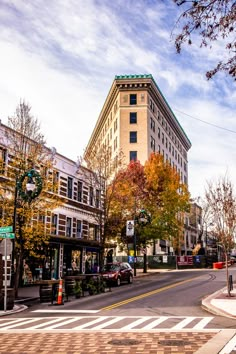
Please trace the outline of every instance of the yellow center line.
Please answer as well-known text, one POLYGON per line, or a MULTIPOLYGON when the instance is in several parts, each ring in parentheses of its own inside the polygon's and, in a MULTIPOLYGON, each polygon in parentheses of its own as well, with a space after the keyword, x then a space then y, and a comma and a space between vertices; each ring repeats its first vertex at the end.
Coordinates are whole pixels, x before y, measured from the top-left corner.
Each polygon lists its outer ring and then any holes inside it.
POLYGON ((195 277, 193 278, 192 278, 179 282, 157 289, 154 290, 137 296, 127 299, 109 306, 101 308, 100 311, 103 310, 110 310, 135 301, 150 296, 175 287, 189 282, 197 278, 195 277))

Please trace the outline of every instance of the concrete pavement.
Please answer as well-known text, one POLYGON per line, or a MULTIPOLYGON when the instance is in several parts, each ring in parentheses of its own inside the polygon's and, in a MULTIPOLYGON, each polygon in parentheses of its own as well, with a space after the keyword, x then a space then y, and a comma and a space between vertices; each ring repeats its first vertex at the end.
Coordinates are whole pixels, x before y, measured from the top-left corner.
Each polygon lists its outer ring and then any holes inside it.
MULTIPOLYGON (((236 289, 231 291, 231 297, 227 297, 227 290, 228 289, 224 288, 202 299, 202 307, 208 311, 215 314, 232 318, 236 318, 236 289)), ((39 286, 26 286, 28 287, 18 288, 18 298, 15 302, 15 305, 12 311, 0 311, 0 316, 7 315, 17 312, 25 310, 27 308, 24 304, 27 300, 32 299, 39 299, 39 286)), ((150 270, 146 273, 139 269, 137 271, 137 277, 149 276, 154 273, 157 273, 169 271, 170 270, 150 270)))
MULTIPOLYGON (((208 311, 214 314, 220 315, 236 319, 236 289, 231 291, 231 297, 228 297, 226 288, 224 288, 202 299, 202 307, 208 311)), ((27 286, 29 287, 18 288, 18 298, 15 302, 15 306, 14 306, 13 310, 4 312, 5 311, 0 311, 0 316, 7 315, 17 312, 25 310, 27 308, 23 303, 30 299, 35 299, 39 298, 39 286, 27 286)), ((138 269, 137 272, 137 277, 149 276, 155 273, 165 272, 170 270, 150 270, 149 269, 147 273, 143 273, 143 271, 138 269)))
MULTIPOLYGON (((203 332, 174 332, 166 331, 161 340, 159 335, 147 331, 140 345, 140 333, 131 333, 109 334, 103 334, 99 333, 97 336, 98 344, 97 351, 94 347, 89 350, 79 351, 77 342, 74 343, 75 351, 71 350, 68 353, 120 353, 154 353, 152 354, 161 353, 172 353, 170 348, 171 340, 174 348, 176 341, 183 344, 181 348, 179 347, 173 352, 182 354, 187 353, 203 354, 207 353, 216 354, 231 354, 236 353, 236 325, 234 329, 226 330, 207 331, 207 329, 203 332), (199 335, 199 345, 195 344, 199 335), (106 349, 103 348, 104 342, 107 343, 106 349), (106 351, 100 351, 100 347, 104 349, 106 351), (121 350, 120 345, 123 345, 123 351, 121 350), (112 338, 114 343, 110 343, 112 338)), ((236 290, 231 291, 231 297, 227 296, 226 287, 202 299, 202 307, 211 313, 236 319, 236 290)), ((23 303, 27 299, 35 299, 39 298, 39 286, 30 286, 18 289, 19 299, 15 300, 15 305, 12 311, 0 311, 0 316, 9 315, 28 309, 23 303)), ((43 334, 36 333, 39 338, 39 344, 34 340, 38 337, 32 336, 35 346, 32 347, 32 351, 37 352, 35 345, 40 345, 43 334)), ((153 271, 148 270, 148 273, 143 273, 137 269, 137 277, 152 275, 153 271)), ((86 341, 88 334, 81 334, 78 336, 86 341)), ((63 353, 67 353, 65 345, 63 343, 63 353)), ((43 353, 48 353, 52 352, 48 346, 48 350, 43 353)), ((69 332, 65 338, 71 338, 69 332)), ((0 343, 0 352, 3 353, 2 348, 0 343)), ((15 351, 15 353, 21 353, 21 351, 15 351)), ((15 339, 19 334, 15 334, 15 339)), ((11 342, 9 337, 6 339, 11 342)), ((6 352, 10 353, 9 348, 6 352)), ((3 335, 1 332, 1 340, 3 335)), ((13 341, 13 334, 11 334, 12 338, 13 341)), ((21 344, 18 341, 18 346, 21 344)), ((55 343, 53 339, 52 343, 55 343)))

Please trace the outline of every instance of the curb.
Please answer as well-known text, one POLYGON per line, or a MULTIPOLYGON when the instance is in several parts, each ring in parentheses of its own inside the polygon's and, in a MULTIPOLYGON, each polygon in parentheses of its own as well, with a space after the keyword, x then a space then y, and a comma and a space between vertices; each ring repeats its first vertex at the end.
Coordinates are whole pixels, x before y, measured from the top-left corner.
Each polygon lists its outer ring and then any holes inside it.
POLYGON ((218 315, 229 318, 234 319, 236 318, 236 316, 234 316, 231 314, 213 305, 211 302, 214 299, 220 294, 224 293, 222 292, 227 288, 224 288, 202 299, 201 306, 203 309, 213 314, 218 315))
POLYGON ((20 304, 25 302, 38 300, 40 297, 38 296, 36 297, 26 297, 21 299, 17 299, 13 302, 16 304, 20 304))
POLYGON ((0 312, 0 317, 8 315, 10 315, 21 312, 27 309, 28 307, 24 305, 14 305, 13 309, 11 310, 5 311, 7 312, 1 311, 0 312))

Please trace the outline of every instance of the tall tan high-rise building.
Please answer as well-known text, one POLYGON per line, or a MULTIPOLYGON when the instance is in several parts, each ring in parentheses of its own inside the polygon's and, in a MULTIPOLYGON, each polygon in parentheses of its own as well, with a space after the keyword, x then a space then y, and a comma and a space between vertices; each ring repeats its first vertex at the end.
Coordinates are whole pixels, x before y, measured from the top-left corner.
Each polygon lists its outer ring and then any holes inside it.
POLYGON ((139 160, 143 165, 152 152, 160 152, 164 157, 165 161, 168 161, 179 173, 183 182, 188 183, 188 161, 187 154, 191 144, 187 136, 151 75, 123 75, 116 76, 114 80, 86 149, 84 158, 88 161, 97 152, 103 147, 109 148, 111 160, 113 159, 122 151, 127 164, 132 160, 139 160))

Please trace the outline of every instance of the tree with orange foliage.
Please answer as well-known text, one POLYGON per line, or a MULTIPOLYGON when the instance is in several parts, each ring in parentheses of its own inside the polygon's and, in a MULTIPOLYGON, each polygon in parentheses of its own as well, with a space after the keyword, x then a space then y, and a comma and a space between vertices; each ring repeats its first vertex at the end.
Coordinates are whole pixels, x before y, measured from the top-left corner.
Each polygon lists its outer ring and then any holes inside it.
POLYGON ((143 167, 139 162, 132 161, 127 168, 120 171, 113 182, 116 183, 116 192, 112 201, 112 211, 111 218, 115 218, 120 221, 116 230, 121 233, 123 243, 127 241, 124 235, 126 220, 136 219, 143 209, 151 218, 150 222, 145 225, 137 222, 135 229, 139 245, 144 247, 154 239, 167 239, 172 240, 179 237, 179 232, 183 225, 182 219, 180 215, 189 208, 189 193, 186 185, 182 183, 178 174, 171 166, 168 162, 164 162, 163 157, 159 154, 153 153, 143 167))

